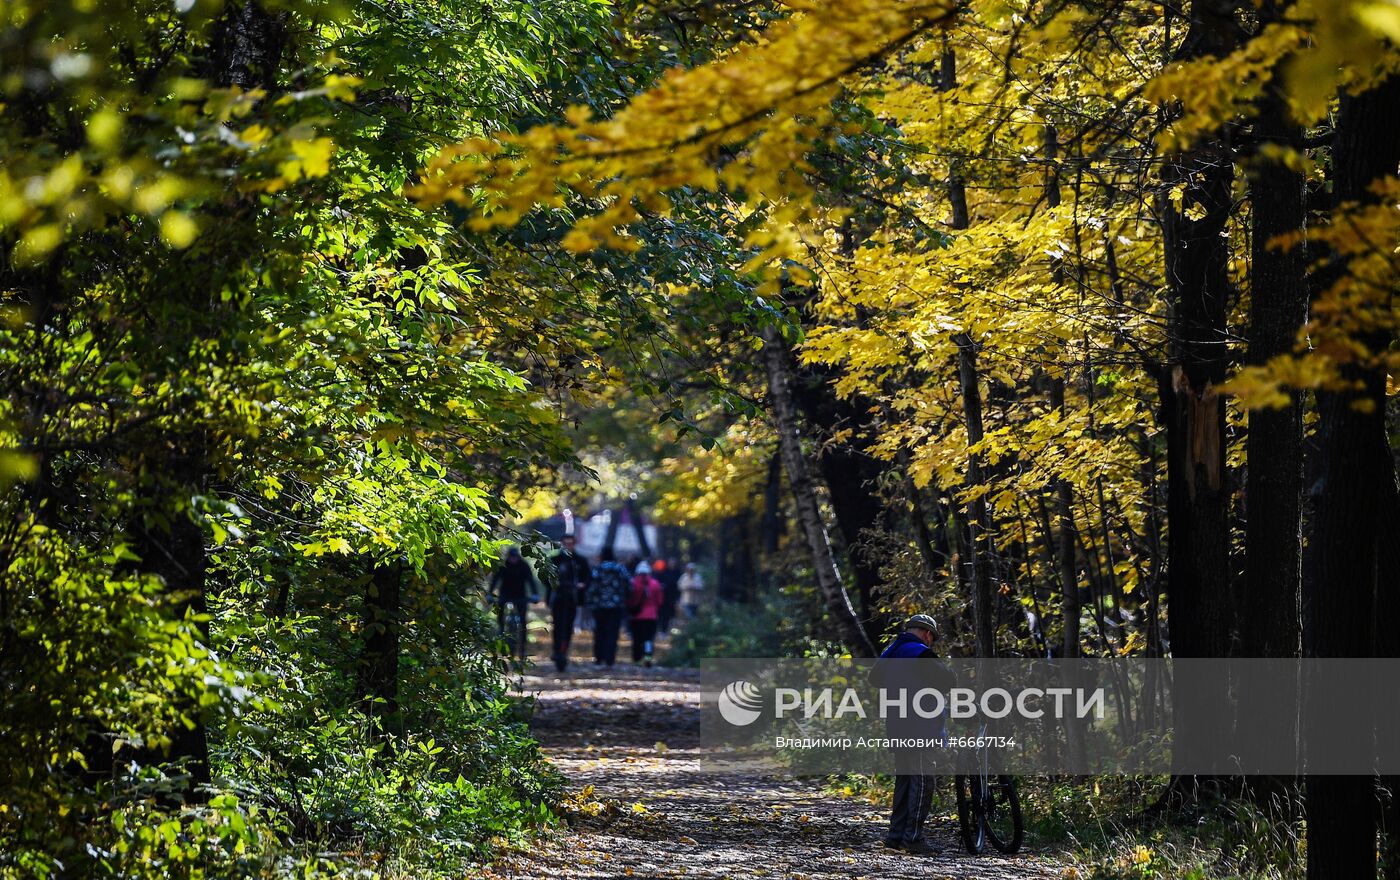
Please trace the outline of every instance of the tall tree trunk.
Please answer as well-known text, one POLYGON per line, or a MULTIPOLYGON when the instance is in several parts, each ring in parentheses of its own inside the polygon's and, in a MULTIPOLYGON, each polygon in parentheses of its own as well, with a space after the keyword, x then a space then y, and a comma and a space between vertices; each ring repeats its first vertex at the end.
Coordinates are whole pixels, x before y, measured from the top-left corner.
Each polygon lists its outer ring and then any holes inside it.
POLYGON ((361 630, 364 635, 359 666, 358 684, 364 712, 369 716, 379 718, 386 733, 398 733, 401 729, 398 696, 403 568, 399 561, 384 561, 375 564, 366 586, 362 609, 361 630))
POLYGON ((794 496, 797 518, 811 553, 817 583, 827 609, 842 639, 859 656, 874 656, 875 649, 852 605, 835 559, 817 496, 816 486, 801 444, 797 414, 792 395, 792 371, 788 347, 777 328, 769 326, 763 330, 763 352, 767 375, 770 405, 778 435, 780 451, 794 496))
MULTIPOLYGON (((986 500, 982 461, 980 452, 970 452, 966 483, 968 489, 974 496, 968 505, 967 519, 972 609, 976 638, 977 655, 981 657, 996 657, 993 593, 990 570, 992 555, 990 510, 986 500)), ((958 334, 955 338, 959 348, 959 378, 970 448, 983 440, 982 406, 975 344, 967 334, 958 334)))
MULTIPOLYGON (((144 569, 160 577, 168 593, 179 598, 173 610, 176 617, 203 616, 207 613, 206 596, 207 565, 208 561, 203 532, 187 510, 178 509, 181 499, 160 498, 153 503, 164 512, 176 507, 170 514, 168 528, 157 528, 147 523, 138 524, 137 544, 144 569)), ((180 708, 188 718, 188 724, 177 725, 171 733, 171 743, 168 756, 159 756, 182 761, 193 786, 174 799, 198 802, 204 799, 202 788, 211 781, 206 718, 202 709, 191 696, 180 695, 180 708)), ((190 467, 202 464, 205 457, 201 454, 189 458, 178 452, 172 457, 161 460, 186 499, 200 490, 195 488, 185 492, 185 485, 196 486, 190 467)), ((200 638, 207 644, 209 637, 208 622, 198 624, 200 638)), ((198 447, 197 441, 189 441, 191 446, 198 447)))
POLYGON ((740 514, 732 514, 721 519, 717 528, 717 570, 716 595, 718 599, 727 602, 737 602, 744 601, 743 578, 739 561, 741 555, 739 548, 742 538, 743 521, 740 514))
MULTIPOLYGON (((1356 384, 1350 389, 1318 392, 1318 478, 1311 488, 1312 527, 1305 554, 1304 599, 1309 615, 1305 652, 1314 657, 1366 656, 1372 652, 1375 603, 1378 589, 1394 590, 1394 584, 1380 584, 1381 543, 1394 541, 1394 535, 1380 530, 1395 477, 1385 431, 1386 369, 1382 362, 1361 362, 1342 366, 1343 378, 1356 384)), ((1372 778, 1363 776, 1309 777, 1306 792, 1308 824, 1307 873, 1309 880, 1374 876, 1376 864, 1376 820, 1372 778)), ((1335 203, 1374 201, 1368 190, 1373 181, 1395 173, 1400 161, 1400 76, 1392 75, 1374 88, 1354 97, 1342 95, 1334 137, 1335 203)), ((1372 329, 1357 340, 1378 358, 1394 340, 1392 331, 1372 329)), ((1371 748, 1372 730, 1355 730, 1358 748, 1371 748)), ((1368 307, 1388 319, 1390 301, 1369 302, 1368 307)), ((1329 282, 1342 279, 1348 267, 1339 258, 1329 282)), ((1327 715, 1326 693, 1309 715, 1327 715)), ((1384 319, 1374 326, 1388 327, 1384 319)))
POLYGON ((946 545, 946 539, 942 539, 930 529, 922 491, 908 475, 909 467, 909 457, 906 450, 901 450, 898 461, 900 468, 904 471, 903 486, 905 496, 910 508, 909 517, 914 533, 915 541, 928 578, 936 579, 944 569, 951 553, 946 545))
MULTIPOLYGON (((1302 404, 1295 393, 1286 407, 1251 411, 1247 438, 1246 513, 1246 572, 1244 606, 1250 609, 1251 626, 1241 628, 1241 651, 1249 657, 1288 657, 1300 654, 1300 623, 1302 452, 1302 404)), ((1251 296, 1248 361, 1255 365, 1291 351, 1307 314, 1308 295, 1305 258, 1301 241, 1285 249, 1271 244, 1278 236, 1299 233, 1305 228, 1305 180, 1303 174, 1262 156, 1255 160, 1250 181, 1252 213, 1251 296)), ((1302 142, 1302 129, 1292 119, 1277 76, 1263 96, 1253 131, 1258 141, 1294 148, 1302 142)))
MULTIPOLYGON (((1166 272, 1171 298, 1169 363, 1159 379, 1168 437, 1168 584, 1173 655, 1181 657, 1224 657, 1229 647, 1228 496, 1224 438, 1225 406, 1216 388, 1225 380, 1230 364, 1226 318, 1231 293, 1227 229, 1232 207, 1233 158, 1223 138, 1197 145, 1174 159, 1167 170, 1172 182, 1182 187, 1180 207, 1166 206, 1164 228, 1166 272)), ((1181 53, 1182 58, 1222 56, 1235 47, 1239 37, 1233 0, 1198 0, 1191 7, 1191 26, 1181 53)))
POLYGON ((717 596, 725 601, 738 602, 750 602, 757 593, 757 569, 754 558, 754 530, 752 526, 752 511, 746 508, 722 520, 719 527, 718 578, 717 596))
MULTIPOLYGON (((140 450, 137 459, 147 475, 156 478, 159 489, 146 500, 154 508, 169 514, 169 527, 156 531, 144 522, 137 525, 143 566, 160 577, 170 592, 180 598, 174 609, 178 616, 207 614, 208 556, 202 531, 187 506, 190 497, 208 492, 209 475, 214 472, 206 439, 195 432, 168 438, 168 445, 140 450)), ((217 26, 208 76, 220 85, 273 86, 286 36, 279 19, 269 15, 253 2, 242 7, 230 8, 217 26)), ((193 787, 178 795, 187 800, 202 800, 210 775, 207 727, 203 711, 197 704, 182 706, 190 723, 178 726, 171 736, 170 757, 184 762, 193 787)), ((169 345, 171 351, 186 350, 188 341, 176 331, 169 345)), ((208 622, 199 624, 200 637, 208 644, 208 622)))
MULTIPOLYGON (((1240 607, 1248 612, 1250 624, 1239 628, 1239 650, 1244 657, 1295 657, 1301 654, 1301 600, 1303 456, 1303 405, 1296 391, 1284 408, 1252 410, 1249 415, 1245 493, 1245 575, 1240 607)), ((1304 175, 1258 151, 1253 161, 1249 181, 1252 207, 1249 335, 1248 362, 1259 366, 1292 350, 1307 313, 1308 293, 1305 256, 1301 240, 1286 249, 1273 244, 1278 236, 1303 232, 1306 213, 1306 182, 1304 175)), ((1256 142, 1300 149, 1302 130, 1290 117, 1279 71, 1264 90, 1253 126, 1256 142)), ((1258 702, 1291 698, 1295 695, 1269 693, 1267 688, 1246 688, 1240 693, 1239 734, 1242 742, 1267 737, 1282 743, 1296 742, 1297 728, 1257 730, 1252 719, 1264 718, 1258 702)), ((1269 775, 1248 780, 1249 790, 1258 802, 1286 814, 1291 814, 1293 779, 1269 775)), ((1283 8, 1270 2, 1261 12, 1268 20, 1279 20, 1283 8)))
POLYGON ((641 556, 645 561, 652 558, 653 552, 646 534, 644 519, 633 498, 627 498, 624 503, 624 507, 635 534, 641 556))
MULTIPOLYGON (((1059 537, 1056 558, 1062 593, 1062 637, 1061 656, 1072 663, 1080 658, 1081 651, 1081 625, 1082 609, 1076 562, 1076 550, 1079 540, 1073 509, 1073 492, 1068 479, 1061 477, 1055 481, 1059 537)), ((1079 719, 1067 716, 1065 722, 1068 755, 1071 769, 1078 770, 1086 766, 1086 745, 1084 741, 1084 728, 1079 719)), ((1059 410, 1062 419, 1066 418, 1064 379, 1058 378, 1051 381, 1051 405, 1059 410)), ((1067 668, 1066 686, 1078 686, 1078 670, 1072 665, 1067 668)), ((1047 515, 1047 538, 1049 542, 1047 515)))
POLYGON ((1078 533, 1073 513, 1073 496, 1067 480, 1061 479, 1056 481, 1058 527, 1059 539, 1057 547, 1057 560, 1063 592, 1062 613, 1063 626, 1061 656, 1071 660, 1080 657, 1082 604, 1075 560, 1078 541, 1078 533))
MULTIPOLYGON (((957 168, 957 161, 953 159, 948 184, 951 217, 950 226, 954 229, 967 229, 970 223, 970 215, 967 202, 965 184, 957 168)), ((938 86, 940 92, 950 91, 957 86, 957 73, 956 54, 949 45, 946 32, 943 37, 938 86)))
MULTIPOLYGON (((1164 169, 1165 182, 1180 189, 1179 205, 1162 198, 1166 278, 1170 292, 1169 357, 1158 378, 1168 449, 1168 605, 1172 654, 1182 658, 1226 657, 1231 637, 1229 493, 1225 454, 1225 404, 1217 389, 1231 368, 1227 319, 1231 294, 1228 229, 1232 208, 1233 158, 1226 129, 1175 156, 1164 169)), ((1242 41, 1234 0, 1193 0, 1189 28, 1177 56, 1181 59, 1225 56, 1242 41)), ((1190 762, 1193 751, 1212 745, 1191 736, 1206 725, 1178 711, 1174 747, 1179 760, 1190 762)), ((1216 692, 1202 695, 1203 701, 1224 711, 1229 682, 1220 681, 1216 692)), ((1194 791, 1194 779, 1177 779, 1176 791, 1194 791)))
POLYGON ((879 529, 885 522, 886 509, 877 491, 877 485, 886 471, 886 464, 867 452, 872 429, 869 402, 856 399, 844 400, 835 395, 834 384, 837 377, 831 370, 816 368, 795 373, 792 385, 793 400, 809 427, 821 441, 825 441, 828 434, 843 430, 849 431, 849 439, 839 442, 822 442, 816 461, 820 469, 856 592, 858 613, 867 632, 880 630, 884 622, 876 619, 875 609, 885 584, 878 560, 866 551, 866 529, 879 529))
MULTIPOLYGON (((1382 795, 1378 817, 1381 836, 1380 855, 1380 875, 1383 880, 1400 880, 1400 775, 1385 775, 1379 779, 1382 795)), ((1373 619, 1377 621, 1393 621, 1400 618, 1400 570, 1400 548, 1394 540, 1381 542, 1377 568, 1379 588, 1375 597, 1373 619)), ((1393 479, 1384 486, 1383 517, 1377 527, 1381 535, 1400 535, 1400 489, 1393 479)), ((1377 626, 1375 656, 1384 657, 1400 657, 1400 628, 1393 626, 1377 626)), ((1378 721, 1375 739, 1381 742, 1394 742, 1400 735, 1392 715, 1378 721)), ((1388 461, 1393 459, 1388 445, 1377 453, 1388 461)))
MULTIPOLYGON (((1073 513, 1073 490, 1067 478, 1061 477, 1055 480, 1059 539, 1056 559, 1062 591, 1063 623, 1062 656, 1070 661, 1080 656, 1080 627, 1081 605, 1075 558, 1078 539, 1073 513)), ((1058 133, 1054 125, 1046 124, 1044 133, 1045 153, 1050 170, 1047 179, 1045 194, 1046 203, 1052 209, 1059 207, 1061 200, 1060 180, 1057 163, 1059 150, 1058 133)), ((1058 411, 1062 423, 1067 420, 1065 379, 1061 376, 1050 379, 1050 405, 1058 411)), ((1057 256, 1051 260, 1052 282, 1058 286, 1064 282, 1064 260, 1057 256)))
MULTIPOLYGON (((977 495, 968 506, 965 519, 965 557, 959 561, 966 567, 977 652, 980 657, 994 657, 996 652, 992 586, 991 581, 991 518, 985 497, 981 491, 984 481, 980 454, 970 454, 966 486, 977 495)), ((959 352, 959 381, 970 446, 980 443, 983 435, 982 405, 976 356, 977 346, 968 333, 959 333, 953 337, 959 352)), ((955 163, 949 173, 948 190, 951 214, 950 225, 953 230, 965 230, 971 225, 965 183, 955 163)), ((938 88, 946 93, 957 85, 956 56, 944 36, 938 88)))

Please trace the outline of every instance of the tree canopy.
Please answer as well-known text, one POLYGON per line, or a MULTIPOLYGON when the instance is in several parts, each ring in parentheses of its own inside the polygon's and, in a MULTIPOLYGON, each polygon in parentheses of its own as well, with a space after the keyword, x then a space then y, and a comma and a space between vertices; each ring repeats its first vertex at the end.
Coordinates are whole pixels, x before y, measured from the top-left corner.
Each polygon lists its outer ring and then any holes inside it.
MULTIPOLYGON (((1400 283, 1400 12, 1386 0, 1121 2, 844 0, 738 3, 464 0, 16 0, 0 5, 0 570, 0 876, 258 876, 351 869, 318 854, 326 841, 360 840, 412 870, 447 874, 556 819, 557 781, 531 742, 482 601, 485 576, 512 542, 542 563, 530 516, 637 494, 711 558, 727 600, 794 602, 803 651, 867 653, 908 613, 928 609, 947 621, 953 649, 988 656, 1389 656, 1393 637, 1367 621, 1390 610, 1396 558, 1396 290, 1400 283), (425 811, 439 823, 431 838, 412 830, 425 811)), ((1309 815, 1308 875, 1376 864, 1370 781, 1308 787, 1309 815)))

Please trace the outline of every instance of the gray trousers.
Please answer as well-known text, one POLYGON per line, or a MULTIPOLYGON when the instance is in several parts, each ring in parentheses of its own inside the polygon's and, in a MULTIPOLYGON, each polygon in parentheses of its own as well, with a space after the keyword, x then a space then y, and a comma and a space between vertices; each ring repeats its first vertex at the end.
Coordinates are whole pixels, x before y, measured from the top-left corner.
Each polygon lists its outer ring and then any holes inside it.
POLYGON ((894 753, 896 774, 887 841, 909 843, 921 839, 926 821, 930 813, 933 795, 940 777, 924 772, 932 768, 931 763, 921 750, 901 750, 894 753))

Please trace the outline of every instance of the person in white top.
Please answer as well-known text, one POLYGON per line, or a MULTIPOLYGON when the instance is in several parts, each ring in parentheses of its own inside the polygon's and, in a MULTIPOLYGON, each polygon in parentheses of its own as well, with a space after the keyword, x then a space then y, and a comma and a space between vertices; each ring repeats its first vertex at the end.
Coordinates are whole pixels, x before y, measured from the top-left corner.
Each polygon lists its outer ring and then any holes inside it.
POLYGON ((686 564, 684 572, 680 578, 678 584, 681 595, 681 603, 689 619, 693 619, 697 617, 700 605, 703 599, 704 583, 695 563, 691 562, 686 564))

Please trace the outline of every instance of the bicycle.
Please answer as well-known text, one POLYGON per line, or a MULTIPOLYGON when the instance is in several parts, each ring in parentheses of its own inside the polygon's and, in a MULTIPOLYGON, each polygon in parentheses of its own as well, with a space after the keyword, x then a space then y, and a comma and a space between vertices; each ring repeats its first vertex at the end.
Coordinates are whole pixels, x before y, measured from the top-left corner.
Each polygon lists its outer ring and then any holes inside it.
POLYGON ((507 657, 517 657, 524 661, 528 642, 524 609, 513 602, 508 602, 498 607, 498 624, 499 634, 504 643, 507 657))
POLYGON ((988 746, 981 744, 986 735, 986 725, 980 729, 978 750, 979 770, 976 774, 954 776, 961 836, 967 852, 974 855, 982 854, 989 842, 996 851, 1008 855, 1016 853, 1023 843, 1024 823, 1015 781, 1011 776, 989 773, 988 746))

